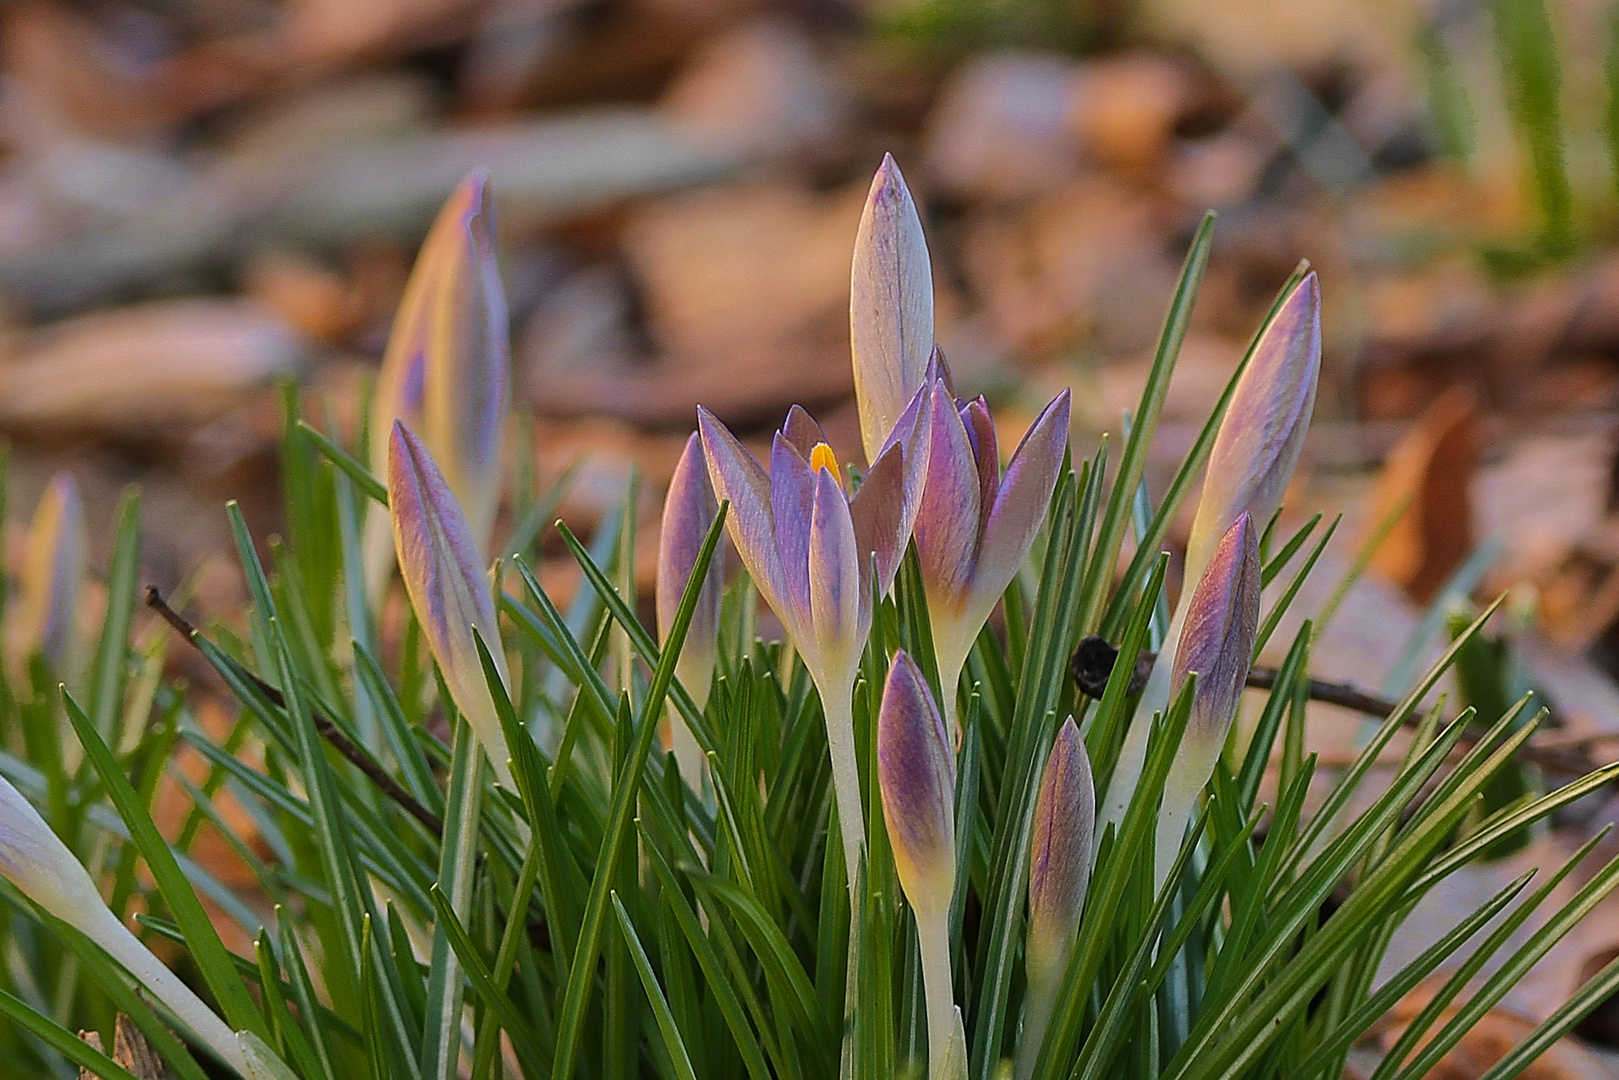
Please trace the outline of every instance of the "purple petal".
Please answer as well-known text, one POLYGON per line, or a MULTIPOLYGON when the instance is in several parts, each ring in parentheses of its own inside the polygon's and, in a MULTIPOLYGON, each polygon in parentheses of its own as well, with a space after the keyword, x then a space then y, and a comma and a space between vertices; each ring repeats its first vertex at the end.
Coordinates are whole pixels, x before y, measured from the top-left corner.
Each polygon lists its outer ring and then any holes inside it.
POLYGON ((850 501, 850 512, 863 571, 867 560, 875 556, 876 581, 871 585, 874 595, 886 595, 891 588, 909 539, 914 509, 907 505, 907 463, 904 448, 896 445, 888 448, 864 477, 859 489, 850 501))
POLYGON ((955 879, 954 795, 955 777, 953 750, 936 703, 916 664, 903 649, 896 653, 885 685, 879 711, 877 734, 878 772, 885 821, 900 882, 914 906, 946 904, 955 879))
POLYGON ((875 461, 901 411, 921 384, 933 343, 933 291, 929 254, 916 207, 893 158, 886 154, 871 186, 856 237, 851 276, 850 324, 856 394, 867 460, 875 461))
POLYGON ((837 481, 823 469, 814 473, 814 499, 809 521, 809 613, 817 660, 824 674, 831 675, 829 668, 857 662, 870 626, 870 591, 862 587, 860 560, 846 496, 837 481))
POLYGON ((803 626, 811 608, 809 574, 810 521, 816 493, 816 476, 806 460, 782 432, 773 439, 770 474, 773 520, 781 524, 776 530, 776 545, 784 583, 784 600, 793 606, 792 616, 803 626))
POLYGON ((790 408, 780 432, 804 460, 808 460, 815 445, 827 442, 823 429, 803 407, 795 404, 790 408))
POLYGON ((977 465, 967 431, 954 407, 947 406, 933 411, 931 445, 926 470, 926 481, 913 531, 929 597, 954 602, 962 599, 973 572, 981 526, 980 488, 977 465))
MULTIPOLYGON (((705 539, 718 511, 699 437, 694 431, 688 439, 672 477, 664 503, 658 551, 656 591, 657 621, 660 641, 666 639, 685 587, 695 567, 705 539)), ((717 637, 722 587, 721 560, 717 551, 710 564, 687 635, 688 646, 705 642, 717 637)))
POLYGON ((717 499, 730 501, 727 530, 756 586, 769 606, 784 618, 792 618, 792 612, 783 607, 787 593, 776 543, 770 479, 755 459, 711 413, 699 406, 698 424, 710 476, 717 499))
POLYGON ((1046 767, 1036 805, 1032 840, 1029 886, 1029 947, 1056 948, 1072 939, 1077 930, 1089 879, 1096 808, 1094 785, 1089 759, 1074 718, 1070 716, 1057 734, 1046 767))
POLYGON ((435 462, 415 434, 400 420, 392 428, 388 475, 389 509, 393 524, 397 559, 411 604, 456 705, 470 723, 504 783, 511 783, 507 748, 478 655, 474 635, 482 635, 503 681, 508 679, 490 587, 464 513, 435 462))
POLYGON ((1244 510, 1267 524, 1280 505, 1302 449, 1314 403, 1321 360, 1320 297, 1317 276, 1308 274, 1288 296, 1254 348, 1254 352, 1236 387, 1210 453, 1205 483, 1188 548, 1188 566, 1195 571, 1206 563, 1214 544, 1244 510))
POLYGON ((924 382, 930 382, 940 379, 953 400, 957 397, 957 393, 952 373, 942 348, 936 342, 929 356, 924 376, 924 382))
POLYGON ((966 428, 978 469, 980 488, 980 504, 985 507, 994 506, 1001 479, 1001 464, 998 447, 998 436, 986 401, 981 395, 958 410, 966 428))
POLYGON ((1172 671, 1171 696, 1178 695, 1189 671, 1199 674, 1185 744, 1218 749, 1223 743, 1236 711, 1249 669, 1259 618, 1260 578, 1257 533, 1252 517, 1244 512, 1221 539, 1189 602, 1172 671))
POLYGON ((1015 451, 999 487, 994 506, 987 516, 974 575, 974 595, 990 604, 1003 593, 1022 564, 1046 516, 1063 459, 1069 428, 1069 393, 1065 390, 1048 404, 1015 451))

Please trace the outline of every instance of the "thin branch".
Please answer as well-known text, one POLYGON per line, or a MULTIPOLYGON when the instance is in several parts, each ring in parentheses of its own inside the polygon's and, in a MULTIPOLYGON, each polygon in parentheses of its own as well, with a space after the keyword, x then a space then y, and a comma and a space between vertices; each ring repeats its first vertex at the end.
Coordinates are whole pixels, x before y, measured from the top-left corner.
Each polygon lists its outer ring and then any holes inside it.
MULTIPOLYGON (((1081 641, 1071 661, 1070 670, 1080 691, 1096 699, 1104 692, 1118 649, 1103 639, 1088 636, 1081 641)), ((1398 703, 1349 684, 1307 679, 1308 699, 1345 708, 1380 719, 1387 719, 1398 707, 1398 703)), ((1522 759, 1552 771, 1583 776, 1600 766, 1573 746, 1551 746, 1526 744, 1517 752, 1522 759)), ((1138 658, 1129 689, 1131 695, 1138 695, 1144 687, 1156 658, 1155 654, 1143 650, 1138 658)), ((1254 665, 1247 676, 1246 686, 1258 689, 1274 689, 1279 671, 1273 667, 1254 665)), ((1414 711, 1404 722, 1413 726, 1421 719, 1414 711)), ((1473 742, 1471 735, 1463 735, 1463 742, 1473 742)))
MULTIPOLYGON (((318 711, 311 710, 311 719, 317 731, 333 749, 367 776, 378 789, 433 833, 442 834, 444 826, 442 819, 424 806, 406 790, 366 751, 351 740, 346 733, 318 711)), ((169 606, 157 587, 148 585, 146 603, 193 646, 197 647, 198 630, 169 606)), ((286 702, 281 691, 245 669, 243 673, 257 689, 279 707, 285 708, 286 702)))

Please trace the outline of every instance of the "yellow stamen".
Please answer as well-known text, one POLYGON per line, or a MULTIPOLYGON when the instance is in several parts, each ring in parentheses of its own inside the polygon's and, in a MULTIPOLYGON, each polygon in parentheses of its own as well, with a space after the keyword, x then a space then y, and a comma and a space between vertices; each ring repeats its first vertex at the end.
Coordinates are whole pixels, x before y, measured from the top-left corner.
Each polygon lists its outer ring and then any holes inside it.
POLYGON ((834 453, 828 444, 823 442, 817 444, 811 451, 809 463, 812 470, 825 469, 841 484, 840 470, 834 453))

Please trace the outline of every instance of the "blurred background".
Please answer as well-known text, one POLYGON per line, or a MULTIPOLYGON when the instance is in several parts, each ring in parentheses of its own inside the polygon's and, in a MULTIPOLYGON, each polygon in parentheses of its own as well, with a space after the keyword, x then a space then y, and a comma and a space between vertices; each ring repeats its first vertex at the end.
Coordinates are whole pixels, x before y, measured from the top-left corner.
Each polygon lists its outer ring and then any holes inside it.
MULTIPOLYGON (((1319 269, 1326 306, 1324 383, 1289 513, 1345 517, 1298 610, 1329 613, 1312 658, 1315 674, 1391 694, 1444 642, 1445 612, 1507 590, 1511 671, 1554 707, 1553 743, 1609 761, 1619 729, 1619 169, 1619 16, 1610 0, 54 0, 22 0, 0 7, 0 433, 12 448, 7 543, 15 567, 27 518, 52 472, 71 470, 85 496, 93 565, 105 566, 120 488, 143 486, 144 576, 206 616, 228 616, 244 601, 222 502, 240 498, 256 535, 279 530, 278 447, 289 385, 314 423, 351 445, 414 251, 442 199, 474 165, 491 169, 513 322, 519 475, 542 485, 571 474, 560 514, 582 530, 641 490, 640 579, 650 584, 657 506, 700 401, 739 430, 765 435, 795 401, 814 409, 840 452, 859 458, 846 335, 850 255, 863 197, 884 151, 894 153, 921 206, 933 260, 939 336, 962 389, 992 398, 1009 447, 1058 388, 1074 388, 1076 446, 1085 452, 1137 402, 1185 247, 1206 210, 1219 212, 1214 253, 1161 425, 1148 485, 1161 492, 1283 282, 1302 257, 1319 269), (1367 573, 1339 595, 1335 583, 1363 564, 1367 573)), ((1577 939, 1517 995, 1528 1015, 1553 1007, 1580 970, 1612 954, 1606 939, 1577 939)), ((1612 1075, 1574 1046, 1548 1076, 1612 1075)), ((556 547, 540 576, 564 600, 573 564, 556 547)), ((1586 1024, 1594 1043, 1619 1044, 1618 1006, 1586 1024)), ((1321 744, 1327 765, 1352 747, 1355 722, 1321 744)), ((1517 1019, 1492 1016, 1479 1037, 1510 1039, 1517 1019)))
MULTIPOLYGON (((883 152, 894 152, 922 206, 936 273, 939 337, 964 388, 993 398, 1011 441, 1058 387, 1074 387, 1078 446, 1088 446, 1136 402, 1185 245, 1206 209, 1220 212, 1214 255, 1160 431, 1156 483, 1186 448, 1282 281, 1302 257, 1319 268, 1326 300, 1324 385, 1294 504, 1346 515, 1326 562, 1352 566, 1367 537, 1387 534, 1366 578, 1339 606, 1317 664, 1326 674, 1382 671, 1430 599, 1510 590, 1531 637, 1566 723, 1619 727, 1611 680, 1619 634, 1619 546, 1614 429, 1619 396, 1619 109, 1614 8, 1598 0, 1223 0, 93 0, 22 0, 0 9, 0 431, 12 444, 15 522, 58 468, 77 475, 102 562, 119 487, 137 480, 146 491, 146 576, 218 613, 240 602, 221 501, 240 497, 257 533, 275 531, 282 385, 301 386, 309 416, 349 441, 417 244, 442 198, 473 165, 492 170, 513 324, 518 405, 533 412, 534 477, 575 472, 562 515, 585 529, 639 476, 649 516, 700 401, 738 428, 766 432, 794 401, 816 409, 839 447, 856 457, 846 320, 849 255, 864 192, 883 152)), ((656 530, 642 529, 645 577, 656 530)))

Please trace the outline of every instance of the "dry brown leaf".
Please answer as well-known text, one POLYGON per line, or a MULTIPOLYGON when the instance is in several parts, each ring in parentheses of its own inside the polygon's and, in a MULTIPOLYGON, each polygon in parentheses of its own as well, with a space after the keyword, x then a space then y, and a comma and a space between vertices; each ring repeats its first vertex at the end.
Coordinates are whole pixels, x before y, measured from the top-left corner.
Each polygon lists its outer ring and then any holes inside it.
POLYGON ((1099 160, 1151 183, 1173 140, 1175 124, 1193 103, 1197 88, 1186 66, 1159 55, 1139 53, 1116 55, 1086 62, 1076 73, 1071 92, 1070 121, 1084 149, 1099 160))
POLYGON ((628 299, 611 277, 597 273, 560 298, 525 333, 520 351, 529 399, 547 416, 597 412, 656 424, 690 424, 699 401, 727 421, 779 419, 790 403, 817 404, 844 398, 853 385, 847 357, 849 253, 863 201, 864 184, 824 197, 783 183, 715 189, 650 205, 630 221, 624 242, 648 320, 647 331, 660 357, 654 364, 635 359, 624 321, 628 299))
POLYGON ((1080 149, 1072 110, 1076 64, 1064 58, 1039 54, 1003 52, 974 57, 947 82, 928 121, 924 160, 930 181, 942 192, 959 197, 1005 199, 1026 197, 1055 189, 1080 175, 1080 149))
POLYGON ((1426 603, 1473 549, 1471 484, 1479 459, 1478 406, 1472 392, 1456 387, 1434 402, 1392 451, 1370 494, 1365 529, 1377 529, 1395 512, 1401 515, 1373 557, 1373 568, 1402 587, 1417 602, 1426 603))
MULTIPOLYGON (((1536 1021, 1500 1007, 1487 1012, 1425 1075, 1427 1080, 1475 1080, 1528 1036, 1536 1021)), ((1575 1038, 1566 1038, 1551 1045, 1547 1051, 1518 1075, 1529 1080, 1613 1080, 1614 1073, 1575 1038)), ((1391 1012, 1386 1025, 1377 1036, 1384 1050, 1390 1050, 1410 1022, 1429 1002, 1446 977, 1434 976, 1405 997, 1391 1012)), ((1454 1002, 1442 1012, 1418 1047, 1426 1045, 1433 1034, 1457 1014, 1462 1004, 1454 1002)), ((1466 1002, 1465 992, 1459 1002, 1466 1002)))
POLYGON ((701 136, 770 156, 794 150, 824 150, 838 136, 848 117, 843 92, 816 53, 805 32, 792 22, 776 17, 763 17, 718 35, 705 44, 663 97, 662 109, 701 136))
POLYGON ((68 433, 174 435, 173 427, 196 424, 216 415, 277 376, 296 373, 307 355, 305 340, 264 307, 252 301, 193 299, 109 310, 59 323, 30 337, 0 369, 0 426, 38 436, 59 437, 68 433))
MULTIPOLYGON (((138 1028, 127 1015, 119 1013, 115 1019, 114 1048, 111 1057, 113 1061, 127 1069, 139 1080, 172 1080, 172 1074, 138 1028)), ((79 1031, 79 1038, 96 1049, 105 1051, 99 1032, 79 1031)), ((87 1069, 80 1072, 80 1080, 97 1080, 96 1074, 87 1069)))

